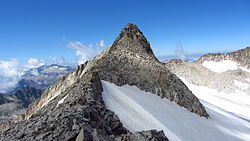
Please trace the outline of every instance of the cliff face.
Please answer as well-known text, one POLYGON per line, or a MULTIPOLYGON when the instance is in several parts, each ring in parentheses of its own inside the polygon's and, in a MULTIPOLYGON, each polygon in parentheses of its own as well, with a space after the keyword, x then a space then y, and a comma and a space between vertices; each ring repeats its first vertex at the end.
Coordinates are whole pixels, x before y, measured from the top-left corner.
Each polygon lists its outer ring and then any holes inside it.
POLYGON ((111 139, 124 140, 128 139, 135 140, 140 136, 142 140, 149 140, 150 135, 152 139, 167 140, 162 132, 152 131, 136 133, 131 133, 123 127, 117 116, 111 111, 106 108, 102 99, 102 86, 100 80, 105 80, 120 86, 125 84, 134 85, 143 90, 148 91, 175 102, 188 110, 201 116, 209 117, 203 106, 199 101, 177 76, 170 72, 164 65, 156 59, 148 42, 139 29, 134 24, 128 24, 117 38, 112 46, 106 49, 92 60, 81 65, 77 69, 61 79, 52 86, 45 90, 41 98, 31 104, 25 115, 21 117, 21 121, 12 126, 2 133, 0 139, 7 140, 17 139, 22 140, 38 139, 42 140, 46 139, 51 140, 74 140, 78 138, 91 139, 100 139, 113 140, 111 139))

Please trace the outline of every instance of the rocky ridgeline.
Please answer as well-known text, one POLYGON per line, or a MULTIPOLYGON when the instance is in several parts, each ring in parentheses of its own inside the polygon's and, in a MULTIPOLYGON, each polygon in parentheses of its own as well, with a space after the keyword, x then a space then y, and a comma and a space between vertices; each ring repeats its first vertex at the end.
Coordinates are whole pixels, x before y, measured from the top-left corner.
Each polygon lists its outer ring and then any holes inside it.
POLYGON ((247 48, 243 49, 233 52, 225 54, 221 53, 214 54, 212 53, 207 54, 200 57, 197 61, 199 63, 201 63, 205 61, 214 61, 218 62, 224 60, 230 60, 234 61, 238 63, 242 66, 246 67, 246 68, 250 69, 250 47, 245 47, 247 48))
POLYGON ((175 102, 188 110, 202 116, 209 117, 203 106, 199 101, 177 76, 171 73, 164 65, 157 60, 153 53, 147 40, 136 26, 132 24, 128 24, 122 31, 112 46, 106 49, 92 60, 81 65, 77 69, 61 79, 52 86, 45 90, 41 98, 31 104, 25 115, 15 124, 1 133, 0 140, 167 140, 163 132, 155 130, 131 133, 123 127, 117 115, 106 108, 101 95, 102 89, 101 80, 105 80, 120 86, 125 84, 134 85, 143 90, 151 92, 175 102))
POLYGON ((250 48, 249 47, 238 51, 226 54, 208 54, 201 57, 200 58, 197 62, 187 62, 179 59, 175 59, 165 62, 166 67, 173 73, 175 73, 180 79, 180 77, 185 79, 186 80, 190 83, 195 85, 206 86, 210 88, 225 92, 226 93, 238 93, 239 91, 244 92, 249 95, 250 91, 250 87, 247 88, 241 87, 240 87, 234 83, 238 82, 245 85, 249 85, 250 86, 250 83, 248 79, 250 78, 250 73, 239 68, 235 70, 231 70, 220 73, 214 72, 207 68, 202 65, 202 62, 207 61, 214 61, 219 62, 223 60, 231 60, 236 61, 236 62, 241 64, 241 66, 249 67, 249 64, 245 63, 248 62, 250 58, 249 55, 250 48))

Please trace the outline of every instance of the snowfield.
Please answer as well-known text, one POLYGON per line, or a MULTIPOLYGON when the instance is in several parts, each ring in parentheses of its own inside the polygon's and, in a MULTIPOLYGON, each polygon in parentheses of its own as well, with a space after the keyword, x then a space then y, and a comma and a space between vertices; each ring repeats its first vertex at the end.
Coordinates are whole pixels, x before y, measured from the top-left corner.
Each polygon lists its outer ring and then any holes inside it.
POLYGON ((200 100, 205 107, 210 117, 209 119, 204 118, 192 113, 176 104, 166 99, 163 99, 156 95, 149 92, 145 92, 134 86, 125 85, 121 87, 106 81, 102 81, 103 91, 102 93, 103 99, 107 108, 115 112, 119 117, 124 126, 132 132, 152 129, 163 130, 167 137, 172 141, 177 141, 181 140, 188 141, 227 141, 250 140, 250 96, 244 93, 228 94, 221 93, 203 86, 198 86, 187 83, 184 79, 182 79, 189 88, 200 100))
POLYGON ((250 70, 246 68, 241 66, 236 62, 229 60, 223 60, 219 62, 211 61, 205 61, 201 64, 205 67, 210 70, 214 72, 220 73, 225 72, 231 70, 235 70, 240 69, 246 72, 250 73, 250 70))
POLYGON ((234 80, 234 85, 238 87, 240 89, 244 90, 249 88, 249 85, 247 83, 239 82, 241 81, 234 80))
POLYGON ((238 64, 236 62, 229 60, 224 60, 219 62, 211 61, 205 61, 201 64, 205 67, 209 69, 214 72, 220 73, 230 70, 236 70, 238 68, 238 64))

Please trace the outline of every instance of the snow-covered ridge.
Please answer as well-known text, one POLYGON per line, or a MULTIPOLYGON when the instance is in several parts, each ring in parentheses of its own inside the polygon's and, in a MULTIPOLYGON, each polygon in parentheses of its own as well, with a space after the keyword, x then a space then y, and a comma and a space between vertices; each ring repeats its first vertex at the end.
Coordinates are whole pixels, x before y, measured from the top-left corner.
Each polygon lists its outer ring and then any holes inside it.
POLYGON ((131 131, 138 131, 152 129, 163 130, 167 137, 171 140, 176 141, 180 140, 191 141, 210 140, 217 141, 225 140, 229 141, 244 140, 250 140, 250 115, 248 111, 250 111, 250 104, 249 106, 250 96, 243 94, 245 93, 228 95, 223 93, 220 93, 215 90, 202 86, 190 85, 186 80, 185 83, 201 101, 210 115, 210 119, 204 118, 190 112, 174 103, 173 103, 166 99, 163 99, 156 95, 141 90, 134 86, 125 85, 120 87, 106 81, 102 81, 103 91, 103 99, 107 108, 113 111, 118 115, 124 126, 131 131))

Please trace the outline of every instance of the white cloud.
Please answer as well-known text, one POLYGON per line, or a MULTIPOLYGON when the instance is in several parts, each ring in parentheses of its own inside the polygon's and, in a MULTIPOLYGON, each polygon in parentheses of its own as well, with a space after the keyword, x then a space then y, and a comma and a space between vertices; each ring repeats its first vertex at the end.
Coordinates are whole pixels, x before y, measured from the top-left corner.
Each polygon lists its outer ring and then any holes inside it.
POLYGON ((91 59, 99 53, 100 53, 100 52, 105 46, 104 42, 102 39, 100 42, 96 43, 96 46, 91 45, 93 44, 88 45, 84 45, 84 44, 78 41, 70 41, 66 40, 66 42, 67 42, 65 46, 75 51, 76 59, 76 64, 79 64, 77 65, 84 63, 86 61, 91 59))
POLYGON ((42 59, 30 58, 31 59, 28 59, 27 63, 24 65, 24 69, 25 71, 29 70, 33 68, 37 68, 41 66, 45 65, 45 61, 42 59))
POLYGON ((0 93, 6 93, 17 85, 19 81, 24 73, 26 71, 30 69, 39 67, 40 66, 45 65, 45 61, 41 59, 31 58, 24 64, 20 63, 21 62, 17 59, 12 59, 8 61, 2 60, 0 60, 0 93))
POLYGON ((105 47, 104 40, 99 41, 101 42, 99 42, 95 44, 99 47, 105 47))
POLYGON ((8 91, 11 88, 15 86, 18 82, 18 81, 21 77, 21 70, 19 61, 16 59, 11 59, 10 61, 6 61, 0 60, 0 93, 4 93, 8 91))

